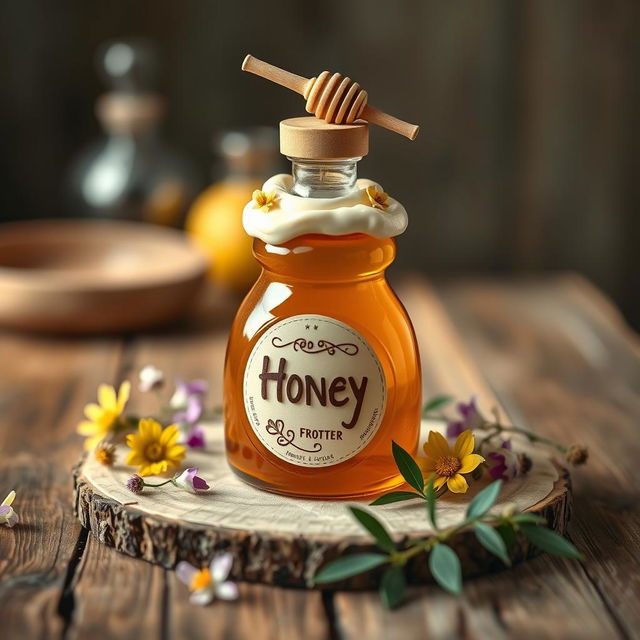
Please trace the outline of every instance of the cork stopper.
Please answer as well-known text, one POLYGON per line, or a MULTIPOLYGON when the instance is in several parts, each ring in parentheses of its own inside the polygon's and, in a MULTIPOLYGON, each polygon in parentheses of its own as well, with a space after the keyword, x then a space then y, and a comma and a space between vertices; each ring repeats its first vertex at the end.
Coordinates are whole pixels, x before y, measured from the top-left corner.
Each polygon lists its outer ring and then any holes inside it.
POLYGON ((366 122, 358 122, 340 125, 325 122, 314 117, 298 117, 280 121, 280 152, 287 157, 318 160, 327 159, 338 159, 364 157, 369 150, 368 126, 366 122))
POLYGON ((368 104, 368 93, 356 82, 338 73, 324 71, 317 76, 309 79, 292 73, 260 60, 248 54, 242 64, 242 69, 270 80, 302 95, 306 101, 306 110, 325 122, 344 126, 363 120, 377 124, 413 140, 418 134, 419 126, 403 121, 368 104))

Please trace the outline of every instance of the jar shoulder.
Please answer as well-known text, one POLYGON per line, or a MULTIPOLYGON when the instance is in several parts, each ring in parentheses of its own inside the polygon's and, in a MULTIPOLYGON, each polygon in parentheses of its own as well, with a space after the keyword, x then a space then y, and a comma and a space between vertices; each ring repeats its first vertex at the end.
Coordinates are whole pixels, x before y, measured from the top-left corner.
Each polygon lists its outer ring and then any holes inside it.
POLYGON ((414 330, 407 312, 395 293, 384 278, 340 284, 301 283, 283 282, 261 276, 240 305, 233 324, 230 338, 233 343, 252 344, 264 331, 277 322, 299 315, 322 316, 334 319, 347 325, 373 342, 382 344, 386 351, 417 349, 414 330))

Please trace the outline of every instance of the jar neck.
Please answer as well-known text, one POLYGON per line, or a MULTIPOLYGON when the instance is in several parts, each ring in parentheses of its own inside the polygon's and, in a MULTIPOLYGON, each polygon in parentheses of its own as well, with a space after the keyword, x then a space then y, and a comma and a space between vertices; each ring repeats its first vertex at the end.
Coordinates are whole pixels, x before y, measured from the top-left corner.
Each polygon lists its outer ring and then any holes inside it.
POLYGON ((395 243, 392 238, 377 238, 364 234, 356 234, 333 236, 311 234, 298 237, 276 246, 268 244, 259 239, 254 239, 253 249, 254 255, 263 268, 263 277, 285 283, 303 281, 325 284, 332 282, 345 283, 369 280, 383 279, 385 270, 394 259, 396 254, 395 243))
POLYGON ((348 195, 356 189, 357 169, 357 163, 361 157, 336 160, 315 160, 295 158, 288 158, 292 163, 292 172, 293 180, 292 193, 306 198, 329 198, 340 197, 348 195))

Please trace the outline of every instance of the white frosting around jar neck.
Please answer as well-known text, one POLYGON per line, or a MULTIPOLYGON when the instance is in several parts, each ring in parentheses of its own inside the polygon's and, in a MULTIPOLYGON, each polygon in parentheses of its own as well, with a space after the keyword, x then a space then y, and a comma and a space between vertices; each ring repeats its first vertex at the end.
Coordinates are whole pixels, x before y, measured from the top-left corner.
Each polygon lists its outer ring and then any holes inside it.
POLYGON ((355 233, 362 233, 379 238, 387 238, 399 235, 406 229, 408 222, 407 212, 401 204, 390 196, 386 201, 386 209, 372 207, 366 191, 367 187, 373 186, 382 192, 382 187, 376 182, 366 179, 357 179, 355 191, 345 196, 332 198, 304 198, 290 193, 294 180, 290 174, 278 174, 266 181, 262 190, 267 193, 276 193, 275 203, 269 211, 264 211, 257 207, 252 199, 243 209, 243 225, 248 234, 272 245, 279 245, 304 234, 345 235, 355 233))

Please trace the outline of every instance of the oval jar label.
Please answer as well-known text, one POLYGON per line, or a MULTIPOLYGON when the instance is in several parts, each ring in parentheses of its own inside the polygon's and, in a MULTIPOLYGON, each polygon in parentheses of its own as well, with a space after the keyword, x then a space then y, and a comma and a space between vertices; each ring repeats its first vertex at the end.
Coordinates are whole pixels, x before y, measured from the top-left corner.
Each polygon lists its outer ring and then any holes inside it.
POLYGON ((373 438, 383 418, 386 402, 386 384, 383 369, 374 351, 365 339, 351 327, 330 317, 318 315, 297 315, 278 322, 262 335, 252 350, 245 369, 243 390, 246 413, 253 430, 264 446, 275 455, 291 464, 308 467, 321 467, 334 465, 349 459, 363 449, 373 438))

